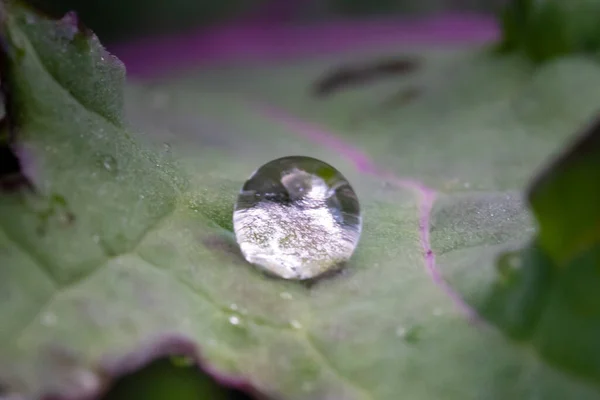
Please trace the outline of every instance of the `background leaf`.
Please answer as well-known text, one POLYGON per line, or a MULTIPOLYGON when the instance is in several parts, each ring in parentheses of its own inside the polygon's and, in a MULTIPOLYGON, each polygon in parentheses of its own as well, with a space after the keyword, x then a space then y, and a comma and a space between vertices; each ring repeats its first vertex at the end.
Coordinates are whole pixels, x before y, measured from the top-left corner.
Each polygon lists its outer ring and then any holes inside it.
POLYGON ((427 46, 358 51, 345 55, 314 57, 289 63, 222 66, 128 85, 125 95, 126 115, 134 127, 146 134, 129 135, 129 128, 107 118, 111 96, 89 89, 94 76, 75 74, 73 84, 49 66, 60 58, 65 65, 81 61, 106 67, 107 57, 91 38, 85 52, 71 51, 76 42, 64 40, 65 52, 39 50, 54 43, 43 38, 61 32, 61 22, 40 33, 38 18, 15 7, 7 21, 11 71, 9 80, 19 106, 18 123, 19 143, 34 161, 31 176, 39 195, 11 191, 0 196, 0 238, 2 313, 6 322, 1 329, 0 378, 6 390, 34 396, 45 394, 77 395, 96 393, 105 382, 158 356, 173 353, 195 356, 212 375, 231 382, 247 382, 265 394, 288 399, 384 399, 388 398, 525 399, 599 399, 597 384, 580 380, 567 364, 549 364, 538 350, 516 344, 480 319, 473 310, 488 302, 488 290, 496 280, 495 255, 528 243, 535 229, 519 195, 530 176, 567 138, 598 111, 600 68, 590 60, 572 57, 535 68, 517 56, 500 56, 475 45, 442 50, 427 46), (309 287, 265 277, 242 260, 231 232, 231 211, 238 189, 251 172, 266 161, 292 153, 315 157, 337 166, 356 189, 364 212, 363 236, 358 251, 344 273, 309 287), (401 52, 419 60, 418 70, 320 98, 311 95, 313 81, 338 64, 363 64, 401 52))

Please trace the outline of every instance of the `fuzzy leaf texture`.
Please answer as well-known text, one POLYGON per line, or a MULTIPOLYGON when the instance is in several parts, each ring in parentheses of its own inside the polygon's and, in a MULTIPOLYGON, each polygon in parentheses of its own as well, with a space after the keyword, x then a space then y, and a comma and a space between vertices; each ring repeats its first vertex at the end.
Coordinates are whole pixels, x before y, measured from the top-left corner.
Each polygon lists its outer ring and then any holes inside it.
POLYGON ((2 127, 32 186, 2 191, 0 198, 0 380, 4 393, 65 398, 97 394, 115 377, 163 354, 197 355, 204 369, 222 381, 246 384, 274 399, 535 399, 600 399, 600 376, 597 357, 598 298, 592 294, 598 278, 598 134, 589 134, 584 145, 573 147, 537 180, 529 195, 535 222, 521 196, 531 177, 599 112, 600 106, 600 65, 575 55, 536 66, 517 55, 499 55, 480 46, 466 45, 443 50, 428 47, 355 49, 351 54, 305 58, 288 63, 259 63, 199 69, 124 85, 124 69, 72 15, 53 22, 10 2, 0 20, 4 59, 1 81, 9 94, 5 106, 11 123, 2 127), (360 246, 343 273, 309 286, 266 277, 242 259, 232 232, 232 208, 239 188, 256 167, 278 157, 298 154, 315 157, 335 166, 349 179, 361 201, 364 225, 360 246), (325 84, 315 94, 310 85, 334 65, 363 65, 390 53, 410 60, 387 70, 403 70, 384 79, 323 95, 325 84))

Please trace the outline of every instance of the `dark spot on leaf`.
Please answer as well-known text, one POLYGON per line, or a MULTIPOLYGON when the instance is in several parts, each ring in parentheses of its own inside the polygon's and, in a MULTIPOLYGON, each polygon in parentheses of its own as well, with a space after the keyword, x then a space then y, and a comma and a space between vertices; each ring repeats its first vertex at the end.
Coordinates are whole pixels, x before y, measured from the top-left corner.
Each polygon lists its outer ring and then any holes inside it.
POLYGON ((423 328, 421 325, 415 325, 410 327, 403 333, 403 338, 407 343, 414 344, 418 343, 421 339, 423 328))
POLYGON ((339 67, 325 74, 325 76, 317 80, 313 86, 313 94, 318 97, 324 97, 342 89, 348 86, 354 86, 363 85, 379 79, 386 78, 391 76, 408 74, 413 72, 419 67, 419 62, 414 58, 401 58, 395 59, 381 60, 377 62, 365 65, 339 67))
POLYGON ((53 194, 48 198, 48 202, 47 206, 37 212, 39 222, 37 232, 40 235, 44 235, 52 217, 57 217, 59 223, 63 226, 69 226, 73 224, 75 220, 75 216, 69 209, 66 199, 61 194, 53 194))

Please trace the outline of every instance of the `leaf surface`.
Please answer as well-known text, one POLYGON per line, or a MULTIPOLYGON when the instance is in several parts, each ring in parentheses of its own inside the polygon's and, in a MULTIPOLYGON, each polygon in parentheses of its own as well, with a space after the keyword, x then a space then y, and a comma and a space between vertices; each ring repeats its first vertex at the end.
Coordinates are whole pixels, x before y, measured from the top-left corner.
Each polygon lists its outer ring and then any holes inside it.
POLYGON ((419 60, 418 70, 317 98, 309 92, 313 81, 339 62, 362 63, 400 51, 395 47, 276 64, 232 65, 226 68, 204 69, 149 82, 129 83, 124 98, 127 125, 119 115, 121 67, 91 38, 61 34, 71 20, 51 24, 16 6, 7 21, 10 56, 10 83, 19 112, 16 118, 20 145, 31 161, 28 167, 37 194, 21 191, 0 195, 0 274, 1 312, 5 322, 0 330, 0 380, 6 389, 28 395, 96 393, 106 380, 167 352, 201 353, 204 367, 227 382, 245 381, 274 398, 301 399, 418 399, 599 398, 598 386, 548 361, 534 348, 514 343, 475 313, 488 299, 488 290, 496 278, 495 259, 499 253, 525 245, 536 230, 520 196, 530 177, 600 107, 600 68, 594 62, 572 56, 534 69, 519 57, 497 56, 480 47, 405 49, 419 60), (242 259, 232 232, 231 216, 236 194, 246 178, 263 163, 292 153, 315 157, 336 166, 351 182, 362 204, 364 227, 359 249, 343 273, 308 286, 265 277, 242 259))

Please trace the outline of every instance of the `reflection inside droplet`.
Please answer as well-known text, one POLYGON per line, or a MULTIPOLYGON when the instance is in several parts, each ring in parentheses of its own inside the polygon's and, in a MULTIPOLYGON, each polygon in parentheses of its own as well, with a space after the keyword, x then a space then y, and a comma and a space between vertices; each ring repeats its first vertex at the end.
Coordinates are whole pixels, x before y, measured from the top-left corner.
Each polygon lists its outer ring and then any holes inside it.
POLYGON ((246 260, 278 276, 288 279, 306 279, 313 278, 340 265, 351 257, 359 239, 361 230, 361 218, 357 196, 347 181, 335 168, 314 158, 295 156, 277 159, 262 166, 246 181, 238 198, 234 212, 234 228, 237 240, 246 260))

